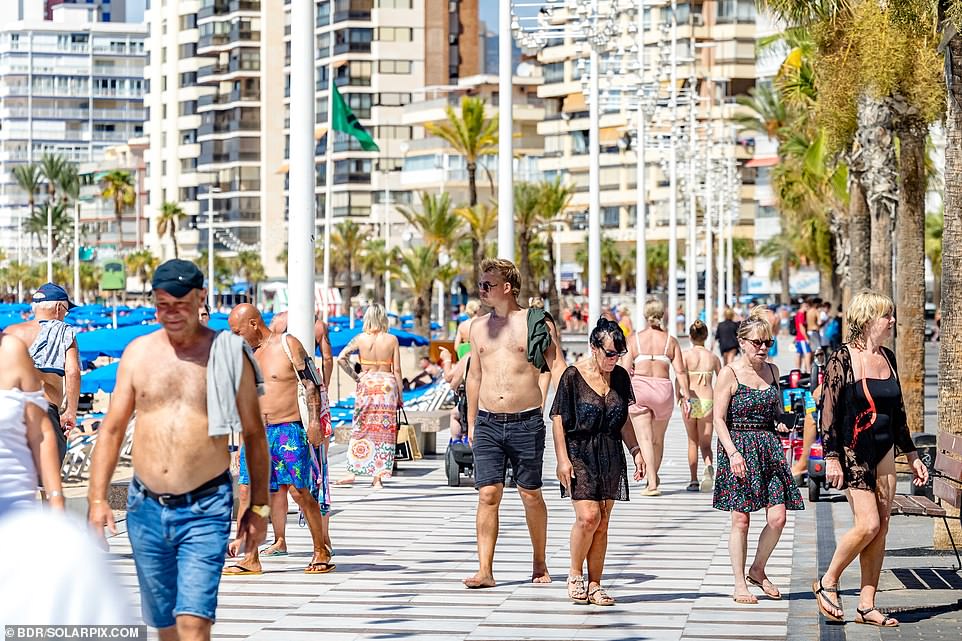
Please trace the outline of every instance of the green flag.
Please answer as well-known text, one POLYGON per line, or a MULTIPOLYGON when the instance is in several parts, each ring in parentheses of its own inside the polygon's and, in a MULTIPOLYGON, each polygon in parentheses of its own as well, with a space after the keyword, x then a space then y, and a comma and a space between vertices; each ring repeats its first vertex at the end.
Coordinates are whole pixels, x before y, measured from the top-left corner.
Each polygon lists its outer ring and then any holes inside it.
POLYGON ((333 129, 349 135, 357 139, 360 143, 363 150, 368 151, 379 151, 379 147, 366 129, 361 124, 358 119, 352 112, 339 92, 335 84, 333 87, 333 118, 332 125, 333 129))

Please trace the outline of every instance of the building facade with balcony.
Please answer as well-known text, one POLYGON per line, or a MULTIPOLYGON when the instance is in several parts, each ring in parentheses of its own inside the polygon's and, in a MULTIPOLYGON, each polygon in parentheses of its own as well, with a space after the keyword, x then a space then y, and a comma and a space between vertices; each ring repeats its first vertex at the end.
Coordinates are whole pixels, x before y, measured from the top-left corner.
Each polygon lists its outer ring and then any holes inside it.
MULTIPOLYGON (((678 0, 676 13, 679 106, 675 125, 679 183, 684 183, 688 174, 688 143, 682 142, 689 133, 688 101, 695 100, 696 167, 717 166, 725 156, 735 156, 740 180, 733 213, 735 238, 754 239, 754 222, 761 206, 755 191, 756 168, 751 166, 756 134, 736 131, 730 120, 738 108, 735 97, 745 95, 755 86, 757 76, 755 47, 757 39, 767 31, 756 25, 757 15, 754 0, 678 0)), ((577 189, 570 205, 567 230, 560 234, 563 285, 584 284, 575 253, 586 244, 588 201, 589 108, 585 96, 589 58, 583 43, 572 38, 551 40, 538 54, 545 80, 538 93, 544 102, 545 118, 537 129, 544 138, 544 160, 540 163, 547 179, 560 176, 577 189)), ((603 60, 599 82, 603 101, 600 122, 601 235, 612 239, 624 257, 634 248, 637 219, 637 109, 620 101, 617 80, 610 80, 619 73, 617 55, 611 71, 603 60)), ((670 3, 638 9, 643 12, 646 77, 656 88, 654 119, 648 121, 646 141, 646 230, 649 243, 669 240, 669 150, 671 126, 669 101, 670 3)), ((689 203, 686 190, 679 189, 677 197, 679 256, 684 261, 688 235, 689 203)), ((697 249, 701 254, 703 243, 704 209, 700 201, 696 211, 697 249)), ((704 260, 699 256, 696 270, 704 271, 704 260)))
MULTIPOLYGON (((277 238, 284 238, 284 178, 282 174, 284 121, 284 0, 163 0, 153 3, 147 15, 150 28, 148 73, 152 83, 146 100, 150 110, 148 165, 148 217, 156 217, 165 202, 178 202, 189 216, 178 236, 183 255, 197 255, 207 247, 210 219, 208 208, 212 208, 215 253, 228 255, 241 251, 258 251, 269 277, 284 277, 277 238)), ((157 237, 153 224, 147 241, 167 255, 173 250, 169 239, 157 237)))
MULTIPOLYGON (((10 252, 16 245, 23 218, 29 215, 27 193, 19 187, 12 173, 15 167, 38 162, 45 153, 60 154, 74 163, 93 163, 102 159, 106 149, 142 135, 145 117, 143 102, 146 29, 140 25, 96 22, 96 14, 83 5, 61 5, 53 8, 53 20, 43 20, 43 2, 39 0, 35 12, 14 13, 15 20, 0 19, 0 118, 3 124, 0 134, 0 247, 10 252)), ((124 247, 133 247, 135 221, 124 218, 124 247)))

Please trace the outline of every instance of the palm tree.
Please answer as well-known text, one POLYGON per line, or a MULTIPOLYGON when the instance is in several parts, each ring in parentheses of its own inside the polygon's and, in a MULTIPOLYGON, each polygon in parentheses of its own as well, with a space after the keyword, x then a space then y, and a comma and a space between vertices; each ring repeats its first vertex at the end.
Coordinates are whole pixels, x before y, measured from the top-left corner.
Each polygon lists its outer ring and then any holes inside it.
POLYGON ((779 234, 767 240, 758 250, 759 255, 774 258, 771 265, 770 280, 780 280, 780 304, 785 305, 791 304, 790 281, 791 268, 797 269, 801 264, 796 250, 798 240, 792 229, 783 227, 779 234))
POLYGON ((438 278, 439 274, 438 259, 438 250, 429 244, 409 249, 401 253, 401 268, 400 273, 402 281, 413 291, 415 298, 415 303, 413 311, 417 332, 425 336, 430 336, 430 318, 434 283, 438 278))
MULTIPOLYGON (((208 282, 208 287, 214 289, 214 292, 228 292, 233 284, 235 271, 231 259, 218 255, 215 250, 214 257, 214 266, 213 283, 208 282)), ((208 271, 208 254, 206 248, 200 251, 198 256, 191 260, 206 276, 208 271)))
POLYGON ((61 180, 61 175, 67 165, 65 157, 59 154, 54 154, 46 153, 41 157, 40 164, 40 171, 46 184, 48 202, 53 202, 56 198, 56 192, 61 180))
POLYGON ((469 206, 472 207, 478 203, 476 178, 478 161, 482 156, 496 154, 498 145, 498 120, 485 117, 485 103, 481 98, 471 97, 463 97, 461 101, 461 112, 459 116, 450 105, 446 107, 447 121, 440 123, 427 123, 426 130, 432 135, 440 137, 452 147, 454 151, 465 159, 469 186, 469 206))
POLYGON ((71 218, 67 213, 65 205, 61 202, 52 203, 44 202, 36 208, 35 213, 23 222, 23 232, 36 236, 38 245, 42 249, 46 248, 45 236, 49 227, 51 243, 51 253, 55 254, 61 243, 72 234, 73 222, 71 218))
POLYGON ((388 274, 391 278, 396 274, 401 252, 397 247, 387 249, 385 239, 370 239, 365 244, 360 259, 360 264, 362 271, 371 276, 374 284, 374 300, 378 302, 385 302, 384 280, 383 276, 388 274))
POLYGON ((28 205, 28 215, 32 215, 35 209, 36 195, 43 181, 43 175, 40 167, 36 164, 30 164, 17 166, 13 168, 14 177, 19 187, 27 193, 28 205))
POLYGON ((482 260, 488 256, 488 249, 490 245, 489 238, 497 227, 498 211, 495 203, 488 204, 480 203, 476 205, 458 208, 456 212, 466 223, 470 247, 470 261, 472 265, 472 281, 469 285, 468 290, 476 295, 477 283, 480 279, 479 271, 482 260))
POLYGON ((747 107, 748 111, 739 111, 733 116, 732 121, 743 129, 763 133, 773 140, 782 140, 785 135, 785 129, 792 118, 782 99, 780 90, 768 85, 760 85, 753 89, 749 90, 749 96, 738 96, 736 100, 737 104, 747 107))
POLYGON ((451 206, 450 195, 446 192, 436 195, 423 190, 420 194, 420 210, 402 206, 397 206, 397 211, 413 226, 420 232, 425 243, 451 254, 454 247, 464 234, 463 230, 464 222, 451 206))
POLYGON ((117 226, 118 240, 118 251, 123 249, 123 231, 122 224, 124 212, 136 202, 136 193, 130 172, 123 170, 112 170, 103 176, 101 183, 101 198, 112 203, 117 226))
POLYGON ((540 222, 540 197, 541 191, 537 184, 526 182, 515 182, 513 191, 516 242, 519 252, 519 268, 521 279, 521 288, 519 298, 525 306, 529 298, 533 296, 540 296, 540 284, 535 282, 531 261, 530 248, 540 222))
POLYGON ((344 281, 344 293, 342 297, 343 313, 349 316, 351 313, 354 282, 354 275, 355 267, 368 234, 356 223, 350 220, 345 220, 335 226, 331 235, 331 246, 335 264, 344 270, 345 274, 344 281))
MULTIPOLYGON (((561 257, 555 255, 555 249, 554 236, 556 224, 561 222, 575 191, 573 186, 562 184, 560 176, 551 181, 545 180, 540 183, 540 199, 541 219, 547 230, 547 236, 545 241, 547 248, 547 259, 551 275, 556 274, 557 262, 561 257)), ((548 280, 549 284, 547 295, 550 311, 556 315, 561 312, 560 297, 555 279, 552 275, 548 280)))
POLYGON ((155 270, 159 265, 159 259, 149 250, 145 249, 127 254, 124 259, 125 266, 127 270, 128 274, 134 274, 141 281, 143 298, 146 298, 146 290, 147 284, 151 279, 155 270))
POLYGON ((80 284, 82 297, 86 298, 88 294, 96 294, 99 289, 99 284, 101 272, 101 267, 93 263, 80 263, 80 284))
POLYGON ((285 273, 288 271, 288 250, 286 246, 276 257, 277 261, 283 264, 285 273))
POLYGON ((179 254, 176 233, 181 221, 187 216, 180 204, 175 202, 167 201, 162 204, 160 213, 157 217, 156 224, 157 235, 161 237, 168 233, 173 246, 174 258, 179 258, 179 254))
POLYGON ((240 251, 235 259, 235 265, 239 273, 247 283, 248 287, 248 295, 251 302, 257 300, 257 289, 260 283, 266 279, 266 275, 259 252, 255 251, 240 251))

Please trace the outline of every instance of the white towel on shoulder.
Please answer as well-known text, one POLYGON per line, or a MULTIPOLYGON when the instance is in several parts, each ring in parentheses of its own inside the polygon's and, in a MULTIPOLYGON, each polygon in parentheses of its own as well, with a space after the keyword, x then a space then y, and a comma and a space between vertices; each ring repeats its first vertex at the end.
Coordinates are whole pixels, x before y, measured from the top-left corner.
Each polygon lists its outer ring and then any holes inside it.
POLYGON ((242 427, 236 401, 236 397, 243 371, 243 361, 246 356, 253 368, 258 395, 264 395, 263 378, 252 351, 244 339, 224 330, 216 335, 211 347, 207 370, 207 410, 209 426, 209 436, 213 437, 229 435, 233 432, 240 432, 242 427))

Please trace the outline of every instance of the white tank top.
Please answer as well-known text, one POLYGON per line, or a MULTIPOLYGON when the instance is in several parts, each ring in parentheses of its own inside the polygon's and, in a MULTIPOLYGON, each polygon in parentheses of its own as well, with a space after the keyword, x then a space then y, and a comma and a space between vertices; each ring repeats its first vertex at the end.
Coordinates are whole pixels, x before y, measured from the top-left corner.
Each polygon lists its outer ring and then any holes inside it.
POLYGON ((42 391, 26 392, 14 388, 0 391, 0 517, 15 507, 29 507, 34 504, 38 482, 38 475, 27 440, 24 414, 27 403, 31 403, 46 411, 48 404, 42 391))

